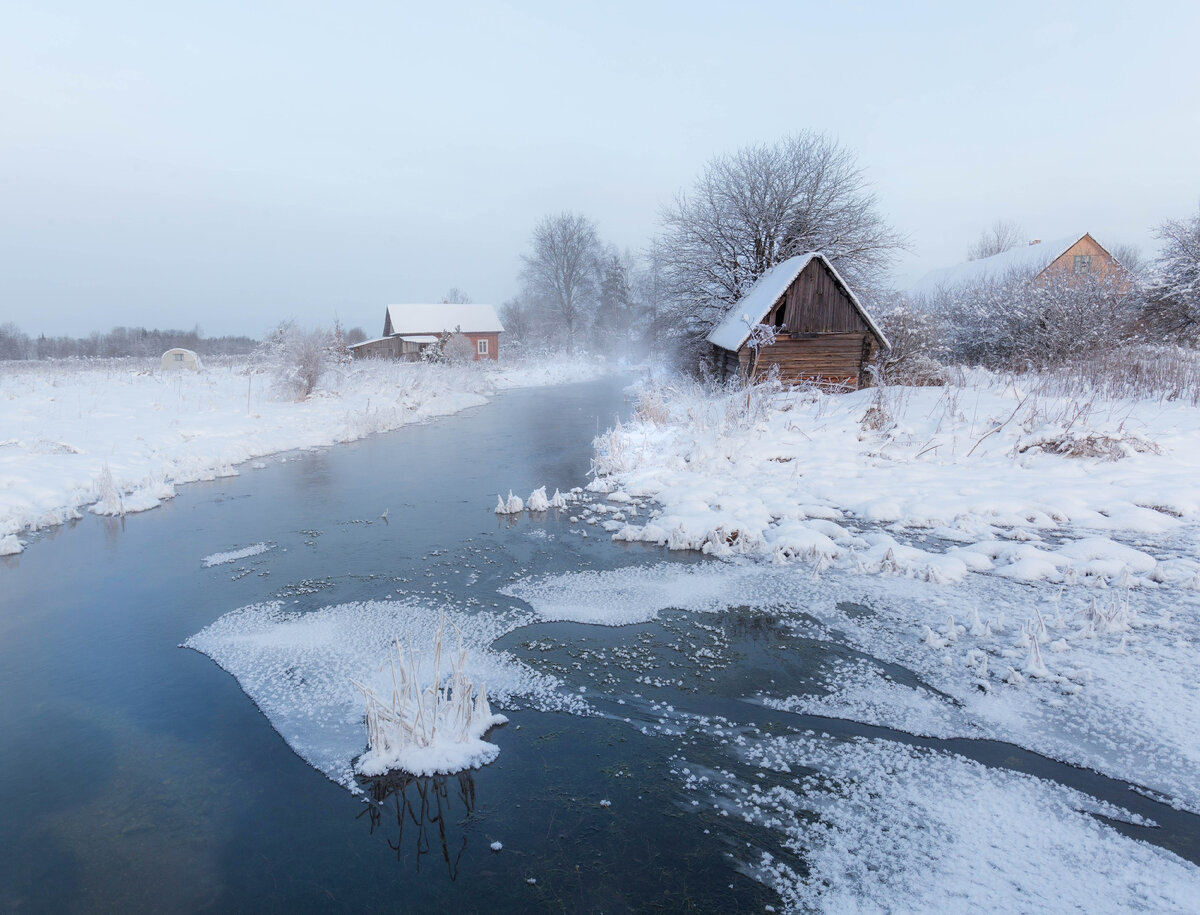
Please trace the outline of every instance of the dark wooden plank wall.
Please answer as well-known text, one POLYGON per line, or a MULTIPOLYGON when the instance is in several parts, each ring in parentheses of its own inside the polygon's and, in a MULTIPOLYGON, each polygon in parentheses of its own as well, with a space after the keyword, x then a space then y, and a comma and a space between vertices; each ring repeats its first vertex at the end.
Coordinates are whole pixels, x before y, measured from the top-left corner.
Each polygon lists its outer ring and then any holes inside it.
POLYGON ((821 261, 814 259, 805 268, 787 290, 784 303, 783 322, 789 334, 815 334, 869 333, 869 328, 847 294, 837 282, 830 271, 821 261))

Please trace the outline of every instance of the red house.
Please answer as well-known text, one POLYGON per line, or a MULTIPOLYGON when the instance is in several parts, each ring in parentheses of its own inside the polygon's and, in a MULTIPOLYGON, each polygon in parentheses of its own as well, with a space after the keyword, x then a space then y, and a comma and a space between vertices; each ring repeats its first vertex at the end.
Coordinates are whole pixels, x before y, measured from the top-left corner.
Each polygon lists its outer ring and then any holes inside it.
POLYGON ((356 358, 389 358, 416 362, 428 347, 436 344, 449 345, 459 334, 470 345, 472 360, 498 359, 499 336, 504 329, 492 305, 443 303, 439 304, 396 304, 387 306, 382 337, 349 347, 356 358))

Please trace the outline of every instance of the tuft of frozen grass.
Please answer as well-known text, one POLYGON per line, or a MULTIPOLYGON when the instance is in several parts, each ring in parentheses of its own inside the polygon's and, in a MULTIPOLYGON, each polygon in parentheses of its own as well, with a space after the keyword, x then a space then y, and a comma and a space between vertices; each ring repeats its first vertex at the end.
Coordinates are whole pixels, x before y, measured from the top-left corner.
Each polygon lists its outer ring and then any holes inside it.
POLYGON ((495 514, 520 514, 524 509, 524 503, 522 499, 514 495, 510 489, 507 500, 498 495, 498 501, 495 510, 495 514))
POLYGON ((528 511, 537 512, 547 511, 550 506, 550 502, 547 496, 546 487, 542 486, 532 492, 529 497, 527 504, 528 511))
POLYGON ((442 661, 446 618, 442 616, 431 647, 432 665, 427 686, 422 684, 420 656, 410 640, 406 651, 396 639, 386 665, 390 668, 392 690, 389 696, 380 696, 375 690, 354 679, 366 702, 368 749, 355 763, 357 773, 375 777, 399 769, 419 776, 444 775, 493 762, 500 748, 481 739, 491 727, 508 722, 505 716, 491 712, 484 683, 473 683, 466 675, 466 650, 457 629, 457 650, 451 653, 449 673, 443 678, 442 661))

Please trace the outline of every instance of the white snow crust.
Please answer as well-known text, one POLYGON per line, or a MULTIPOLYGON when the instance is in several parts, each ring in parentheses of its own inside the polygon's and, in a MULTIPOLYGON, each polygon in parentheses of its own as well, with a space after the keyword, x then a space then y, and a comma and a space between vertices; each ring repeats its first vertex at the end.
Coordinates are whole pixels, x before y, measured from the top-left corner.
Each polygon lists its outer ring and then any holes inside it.
POLYGON ((810 870, 806 876, 764 851, 754 874, 779 892, 788 911, 899 911, 1192 912, 1197 892, 1197 870, 1169 852, 1126 837, 1092 818, 1091 812, 1124 819, 1121 812, 1070 789, 1037 778, 990 768, 959 756, 882 741, 860 739, 842 743, 802 735, 750 744, 743 753, 749 764, 784 773, 817 770, 818 774, 797 776, 789 787, 725 782, 721 805, 732 813, 782 832, 787 849, 801 855, 810 870))
POLYGON ((505 592, 528 603, 540 618, 617 626, 649 620, 668 608, 713 613, 739 606, 773 611, 808 638, 813 619, 826 630, 819 638, 850 645, 874 660, 837 664, 825 680, 826 696, 776 696, 768 683, 748 686, 748 696, 776 708, 887 727, 919 736, 993 738, 1146 787, 1184 809, 1200 812, 1200 699, 1200 594, 1172 595, 1153 590, 1104 591, 1070 590, 979 576, 957 585, 938 585, 901 574, 869 575, 834 568, 815 576, 810 568, 741 563, 692 566, 665 565, 539 577, 516 582, 505 592), (881 667, 886 664, 900 665, 920 678, 917 687, 897 682, 881 667), (1015 670, 1020 682, 1007 682, 1015 670))

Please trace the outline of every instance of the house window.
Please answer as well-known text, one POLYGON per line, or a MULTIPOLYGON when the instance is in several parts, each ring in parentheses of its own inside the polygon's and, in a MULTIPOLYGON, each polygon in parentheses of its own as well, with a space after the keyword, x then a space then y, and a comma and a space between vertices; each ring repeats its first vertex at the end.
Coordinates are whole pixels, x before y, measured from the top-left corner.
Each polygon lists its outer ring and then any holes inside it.
POLYGON ((478 355, 488 355, 488 340, 484 339, 477 340, 477 351, 478 355))
POLYGON ((1074 273, 1086 273, 1090 272, 1091 260, 1091 255, 1074 255, 1074 273))
POLYGON ((174 361, 179 362, 183 361, 184 357, 182 353, 175 353, 174 356, 174 361))

